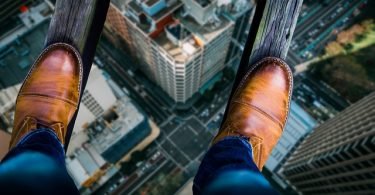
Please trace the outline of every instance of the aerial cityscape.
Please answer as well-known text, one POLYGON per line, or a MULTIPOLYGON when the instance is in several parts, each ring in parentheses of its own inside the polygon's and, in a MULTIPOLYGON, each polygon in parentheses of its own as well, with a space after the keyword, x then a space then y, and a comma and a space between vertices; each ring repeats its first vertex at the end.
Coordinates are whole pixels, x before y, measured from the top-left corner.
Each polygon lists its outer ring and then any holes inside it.
MULTIPOLYGON (((183 195, 192 194, 193 179, 202 160, 221 124, 236 74, 249 33, 257 3, 253 0, 111 0, 104 27, 96 52, 65 159, 68 171, 82 194, 170 194, 183 195)), ((336 194, 340 193, 363 194, 375 194, 375 56, 375 14, 371 12, 375 9, 375 2, 367 0, 304 0, 286 59, 293 72, 294 80, 293 94, 288 120, 281 138, 272 152, 262 172, 274 188, 282 194, 336 194)), ((32 63, 43 48, 55 2, 51 0, 14 0, 0 2, 0 21, 3 27, 0 31, 0 158, 6 154, 11 135, 16 99, 20 86, 32 63)))

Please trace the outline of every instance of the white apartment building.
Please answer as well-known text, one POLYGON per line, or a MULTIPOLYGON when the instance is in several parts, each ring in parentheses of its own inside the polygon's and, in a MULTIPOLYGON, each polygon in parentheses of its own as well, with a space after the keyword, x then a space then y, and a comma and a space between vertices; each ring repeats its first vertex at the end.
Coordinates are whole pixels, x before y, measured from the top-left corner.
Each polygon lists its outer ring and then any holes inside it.
POLYGON ((301 142, 303 137, 304 137, 316 126, 317 122, 301 107, 293 101, 291 103, 290 110, 287 122, 282 135, 280 139, 275 147, 266 163, 265 167, 270 171, 275 172, 279 170, 281 166, 291 154, 297 146, 299 142, 301 142))
POLYGON ((117 100, 112 90, 109 85, 107 80, 104 76, 102 71, 97 66, 93 64, 84 93, 82 94, 82 98, 72 135, 67 154, 72 155, 77 149, 81 148, 83 143, 86 143, 89 139, 87 132, 84 131, 90 123, 91 123, 101 116, 115 105, 117 100))
POLYGON ((116 100, 117 100, 101 70, 95 65, 93 65, 91 70, 85 90, 82 95, 82 99, 74 128, 74 132, 78 132, 84 129, 86 125, 87 125, 95 120, 99 117, 106 111, 116 104, 116 100))
MULTIPOLYGON (((141 69, 148 77, 154 81, 171 97, 178 103, 184 103, 192 97, 196 92, 225 67, 225 61, 232 38, 233 31, 235 27, 235 22, 225 15, 229 13, 236 1, 200 0, 134 0, 126 1, 114 0, 110 7, 109 12, 107 17, 106 28, 112 36, 116 36, 125 41, 131 52, 140 62, 141 69)), ((244 9, 249 10, 249 7, 244 6, 244 9)), ((236 10, 244 12, 236 7, 236 10)))

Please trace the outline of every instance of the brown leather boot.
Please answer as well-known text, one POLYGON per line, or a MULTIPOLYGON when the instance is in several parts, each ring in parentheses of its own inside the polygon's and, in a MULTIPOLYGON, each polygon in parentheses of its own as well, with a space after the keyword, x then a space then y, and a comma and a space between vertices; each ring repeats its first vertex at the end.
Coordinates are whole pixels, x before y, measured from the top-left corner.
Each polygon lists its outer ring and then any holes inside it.
POLYGON ((77 108, 79 100, 80 94, 82 75, 82 66, 80 54, 77 50, 68 44, 60 43, 56 43, 46 48, 33 65, 22 85, 17 98, 16 105, 14 123, 10 145, 11 150, 23 136, 39 127, 47 127, 51 129, 55 132, 62 144, 64 144, 67 131, 67 126, 72 118, 77 108))
POLYGON ((286 63, 280 59, 271 57, 267 57, 254 65, 253 69, 246 74, 237 88, 230 102, 228 113, 220 130, 214 139, 213 144, 228 136, 236 136, 240 135, 248 138, 253 150, 253 160, 258 167, 261 171, 273 148, 278 141, 281 135, 286 122, 289 109, 290 101, 292 90, 292 74, 290 69, 286 63))

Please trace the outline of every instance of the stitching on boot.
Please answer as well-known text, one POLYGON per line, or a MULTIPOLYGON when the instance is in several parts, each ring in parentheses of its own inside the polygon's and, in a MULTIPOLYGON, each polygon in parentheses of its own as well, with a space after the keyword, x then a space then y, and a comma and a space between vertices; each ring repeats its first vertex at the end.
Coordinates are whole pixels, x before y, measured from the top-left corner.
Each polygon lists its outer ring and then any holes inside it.
POLYGON ((265 57, 254 64, 252 68, 247 72, 236 89, 234 95, 233 93, 233 98, 237 96, 240 90, 238 89, 242 88, 245 83, 252 72, 261 64, 267 61, 274 62, 282 68, 287 71, 288 75, 289 90, 288 93, 288 102, 286 112, 286 116, 284 120, 283 119, 283 124, 282 129, 284 129, 285 125, 289 115, 289 110, 291 99, 292 92, 293 86, 293 82, 292 73, 289 66, 286 63, 286 62, 279 58, 275 57, 265 57))
POLYGON ((263 139, 257 136, 250 136, 250 140, 249 142, 252 147, 253 159, 255 163, 258 167, 260 165, 261 159, 262 149, 262 145, 263 139))
MULTIPOLYGON (((73 57, 77 58, 79 69, 80 70, 79 74, 78 93, 78 99, 80 99, 81 93, 82 82, 83 72, 83 68, 81 56, 79 52, 72 46, 68 45, 70 44, 62 43, 54 43, 43 50, 41 54, 39 55, 37 59, 33 64, 31 68, 25 78, 21 87, 19 91, 21 92, 24 86, 24 85, 28 80, 30 76, 34 70, 36 66, 45 55, 47 52, 54 48, 59 46, 63 47, 68 50, 73 52, 75 56, 73 57)), ((18 96, 16 101, 17 103, 18 101, 18 96)))

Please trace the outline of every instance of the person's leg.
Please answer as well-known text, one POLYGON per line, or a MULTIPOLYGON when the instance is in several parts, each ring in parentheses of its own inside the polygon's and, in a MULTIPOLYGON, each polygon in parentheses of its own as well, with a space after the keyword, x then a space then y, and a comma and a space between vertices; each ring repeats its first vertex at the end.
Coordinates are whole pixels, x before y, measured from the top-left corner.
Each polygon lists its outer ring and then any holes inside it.
POLYGON ((56 43, 45 48, 32 66, 21 87, 16 101, 13 128, 10 144, 10 151, 0 165, 0 190, 6 190, 15 194, 77 194, 78 192, 72 180, 69 176, 66 170, 64 148, 66 148, 70 134, 68 126, 78 108, 81 90, 82 80, 82 63, 80 54, 73 46, 63 43, 56 43), (15 193, 20 191, 25 193, 15 193))
POLYGON ((244 77, 236 89, 229 103, 228 109, 222 125, 218 133, 214 138, 212 142, 213 145, 205 156, 197 174, 195 178, 194 187, 194 194, 214 194, 218 192, 225 194, 270 194, 275 193, 260 173, 273 148, 279 140, 286 122, 289 110, 293 79, 291 71, 287 64, 279 58, 268 57, 251 66, 253 67, 244 77))
POLYGON ((22 138, 10 152, 5 156, 0 165, 0 188, 2 193, 7 194, 79 194, 79 192, 67 171, 65 165, 65 153, 63 147, 55 133, 51 129, 41 128, 31 132, 22 138))
POLYGON ((246 194, 246 192, 250 192, 253 194, 277 194, 260 172, 252 159, 252 150, 251 146, 248 142, 248 138, 239 136, 228 136, 211 147, 204 157, 194 180, 193 190, 194 194, 246 194))

